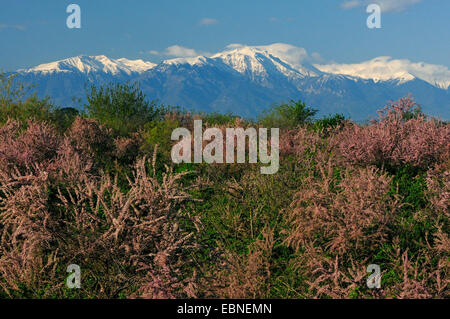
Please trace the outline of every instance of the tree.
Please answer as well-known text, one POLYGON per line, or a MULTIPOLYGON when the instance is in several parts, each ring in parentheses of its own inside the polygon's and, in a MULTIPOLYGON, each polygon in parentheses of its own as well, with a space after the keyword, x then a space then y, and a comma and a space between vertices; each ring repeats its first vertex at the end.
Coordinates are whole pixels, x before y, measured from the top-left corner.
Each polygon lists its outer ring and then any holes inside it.
POLYGON ((52 113, 52 118, 55 124, 61 131, 65 131, 71 126, 75 119, 79 114, 79 112, 77 109, 70 107, 67 107, 63 108, 59 108, 55 109, 52 113))
POLYGON ((111 84, 98 88, 93 85, 87 89, 87 99, 88 103, 84 106, 88 116, 97 119, 100 123, 104 124, 113 129, 116 134, 123 136, 137 131, 147 123, 159 119, 162 114, 162 108, 158 108, 155 101, 149 102, 146 97, 142 92, 137 84, 120 84, 111 84))
POLYGON ((15 81, 17 74, 0 73, 0 125, 6 123, 9 118, 12 118, 26 124, 28 119, 43 120, 49 121, 54 107, 50 102, 48 97, 41 99, 36 96, 36 94, 31 92, 34 87, 33 85, 29 85, 15 81))
POLYGON ((318 110, 307 107, 305 103, 304 103, 299 100, 297 101, 292 100, 287 104, 284 103, 279 105, 274 106, 270 109, 262 113, 261 117, 259 118, 259 122, 266 127, 291 128, 296 127, 303 124, 311 122, 312 118, 318 111, 318 110))

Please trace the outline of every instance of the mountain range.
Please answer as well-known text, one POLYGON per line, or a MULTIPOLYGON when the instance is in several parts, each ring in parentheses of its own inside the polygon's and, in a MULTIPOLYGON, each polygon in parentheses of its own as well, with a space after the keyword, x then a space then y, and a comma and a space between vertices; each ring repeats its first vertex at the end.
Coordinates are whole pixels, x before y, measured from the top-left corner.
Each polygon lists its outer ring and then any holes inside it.
POLYGON ((188 110, 228 112, 247 117, 254 117, 272 104, 301 99, 308 105, 319 110, 318 116, 340 113, 358 121, 376 117, 376 111, 384 106, 391 100, 395 100, 411 93, 425 113, 447 120, 450 119, 450 78, 444 78, 400 68, 392 70, 389 60, 385 57, 374 59, 367 64, 353 65, 320 65, 307 62, 295 63, 267 47, 236 46, 210 56, 169 59, 157 64, 141 60, 113 59, 103 56, 79 56, 16 71, 18 81, 35 85, 39 97, 49 96, 56 105, 63 107, 81 107, 72 98, 85 97, 85 84, 101 85, 113 82, 138 82, 142 90, 151 99, 167 105, 180 106, 188 110))

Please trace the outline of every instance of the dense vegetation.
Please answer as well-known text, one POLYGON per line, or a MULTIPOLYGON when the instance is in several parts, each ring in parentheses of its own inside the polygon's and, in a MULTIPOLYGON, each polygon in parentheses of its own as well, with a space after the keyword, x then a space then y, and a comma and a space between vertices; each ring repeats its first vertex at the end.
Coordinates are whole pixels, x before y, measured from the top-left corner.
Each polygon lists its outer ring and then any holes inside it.
POLYGON ((354 123, 340 115, 314 120, 315 110, 298 101, 274 106, 256 120, 241 119, 229 114, 194 114, 148 101, 135 85, 115 85, 87 89, 87 102, 82 113, 70 108, 56 108, 46 99, 24 98, 26 88, 13 86, 10 78, 0 75, 0 297, 5 298, 408 298, 449 298, 449 274, 450 128, 447 124, 423 115, 409 96, 394 102, 381 111, 378 119, 365 125, 354 123), (261 175, 258 164, 173 164, 170 157, 172 143, 170 136, 174 128, 185 127, 192 130, 193 119, 201 118, 205 127, 280 127, 280 169, 275 175, 261 175), (81 289, 66 288, 67 268, 70 264, 80 265, 82 274, 81 289), (369 289, 366 284, 369 264, 380 265, 382 273, 381 289, 369 289))

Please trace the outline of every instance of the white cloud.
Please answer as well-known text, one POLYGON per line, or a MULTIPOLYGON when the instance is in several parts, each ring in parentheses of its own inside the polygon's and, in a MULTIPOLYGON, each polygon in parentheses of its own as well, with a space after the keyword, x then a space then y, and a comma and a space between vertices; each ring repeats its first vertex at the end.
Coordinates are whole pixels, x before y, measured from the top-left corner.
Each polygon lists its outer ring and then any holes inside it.
POLYGON ((0 24, 0 31, 4 29, 12 29, 20 31, 23 31, 27 28, 23 25, 12 25, 4 24, 0 24))
POLYGON ((408 7, 418 3, 423 0, 366 0, 362 1, 358 0, 348 0, 341 3, 341 8, 346 9, 351 9, 362 6, 366 6, 372 3, 379 4, 381 8, 382 12, 399 12, 404 10, 408 7))
POLYGON ((169 47, 164 51, 164 55, 178 57, 194 57, 200 55, 196 50, 177 45, 174 45, 169 47))
POLYGON ((147 52, 154 55, 158 55, 165 56, 179 58, 185 58, 201 56, 209 56, 212 54, 208 52, 198 51, 194 49, 189 48, 178 45, 172 45, 174 46, 170 46, 163 51, 161 51, 151 50, 147 52))
POLYGON ((308 52, 303 48, 292 45, 281 43, 276 43, 269 45, 256 47, 267 51, 273 55, 280 58, 285 61, 295 66, 299 66, 304 61, 308 58, 308 52))
POLYGON ((355 0, 348 0, 350 1, 346 1, 341 4, 341 8, 346 9, 352 9, 356 7, 358 7, 362 5, 361 1, 355 0))
POLYGON ((247 45, 234 43, 232 44, 230 44, 226 46, 226 49, 230 49, 230 50, 244 47, 247 45))
POLYGON ((204 18, 200 20, 199 24, 202 25, 214 25, 219 23, 220 22, 216 19, 212 18, 204 18))
POLYGON ((394 59, 384 56, 386 57, 378 57, 371 60, 355 64, 338 64, 336 63, 324 65, 320 65, 316 64, 315 67, 324 72, 338 74, 342 74, 361 77, 367 79, 382 80, 397 79, 410 80, 416 77, 430 83, 430 84, 437 85, 446 89, 450 86, 450 71, 448 67, 441 65, 435 65, 422 62, 412 62, 407 59, 394 59))
POLYGON ((395 11, 401 11, 405 9, 409 6, 413 5, 422 1, 423 0, 375 0, 374 2, 379 4, 381 8, 382 12, 395 11))

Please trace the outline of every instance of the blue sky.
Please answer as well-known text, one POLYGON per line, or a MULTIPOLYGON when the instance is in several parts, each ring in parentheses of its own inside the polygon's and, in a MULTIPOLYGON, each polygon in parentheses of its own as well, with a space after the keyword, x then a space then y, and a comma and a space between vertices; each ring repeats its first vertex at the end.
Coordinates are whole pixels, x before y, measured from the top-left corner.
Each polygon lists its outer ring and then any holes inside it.
POLYGON ((228 44, 264 45, 281 42, 304 48, 324 63, 356 63, 369 60, 379 56, 390 56, 396 59, 407 59, 411 61, 450 66, 450 1, 446 0, 274 0, 220 0, 130 0, 126 1, 106 0, 73 0, 69 1, 53 0, 0 0, 0 70, 10 71, 83 54, 90 55, 104 54, 112 58, 126 57, 132 59, 138 58, 154 62, 176 55, 221 52, 228 44), (367 2, 379 2, 382 7, 382 29, 368 29, 366 25, 366 12, 367 2), (66 6, 76 2, 81 8, 82 29, 68 29, 66 25, 66 6))

